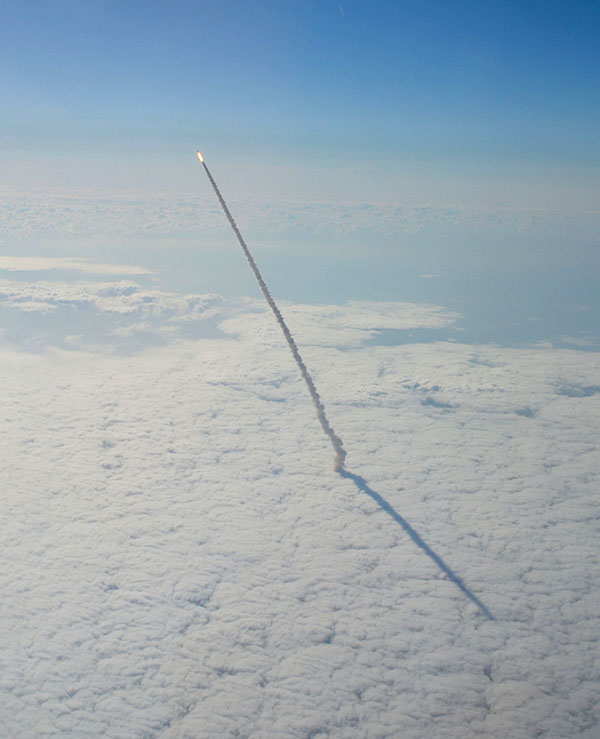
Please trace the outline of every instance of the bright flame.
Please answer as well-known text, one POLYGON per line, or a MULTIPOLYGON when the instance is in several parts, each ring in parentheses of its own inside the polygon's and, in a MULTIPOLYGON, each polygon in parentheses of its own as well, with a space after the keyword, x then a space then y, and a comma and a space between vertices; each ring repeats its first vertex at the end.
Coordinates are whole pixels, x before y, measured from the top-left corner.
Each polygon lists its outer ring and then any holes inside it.
POLYGON ((197 151, 197 155, 200 162, 204 162, 204 159, 200 151, 197 151))

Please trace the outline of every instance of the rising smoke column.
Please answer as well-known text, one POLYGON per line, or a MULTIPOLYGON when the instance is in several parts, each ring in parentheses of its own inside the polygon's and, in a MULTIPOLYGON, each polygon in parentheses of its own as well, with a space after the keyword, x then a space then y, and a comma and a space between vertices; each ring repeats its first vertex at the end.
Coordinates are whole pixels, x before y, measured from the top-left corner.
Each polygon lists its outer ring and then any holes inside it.
POLYGON ((333 430, 326 415, 324 406, 311 376, 300 354, 294 339, 279 309, 271 295, 255 261, 250 252, 201 154, 198 150, 198 158, 202 164, 210 182, 251 268, 261 291, 265 299, 272 311, 282 331, 291 352, 305 382, 316 410, 317 417, 325 433, 330 440, 335 452, 334 471, 343 472, 346 455, 342 441, 333 430))

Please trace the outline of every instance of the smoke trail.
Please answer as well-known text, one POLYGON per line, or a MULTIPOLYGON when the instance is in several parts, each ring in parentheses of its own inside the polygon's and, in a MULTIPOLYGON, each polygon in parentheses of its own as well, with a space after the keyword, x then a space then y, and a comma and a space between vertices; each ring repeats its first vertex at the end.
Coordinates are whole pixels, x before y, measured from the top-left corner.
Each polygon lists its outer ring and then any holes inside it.
POLYGON ((330 440, 335 452, 334 470, 345 478, 353 481, 358 489, 368 495, 405 530, 421 550, 435 562, 440 569, 480 610, 489 619, 494 621, 494 616, 487 608, 466 586, 460 577, 432 550, 418 533, 381 495, 370 488, 365 479, 345 469, 346 452, 341 439, 336 435, 327 418, 324 407, 312 378, 300 354, 294 339, 278 307, 273 299, 263 278, 200 152, 196 152, 201 162, 223 210, 251 267, 258 284, 282 331, 296 363, 306 384, 315 408, 318 419, 325 433, 330 440))
POLYGON ((224 212, 233 230, 251 268, 261 291, 265 299, 272 311, 282 331, 291 352, 305 382, 316 410, 316 414, 324 432, 330 440, 335 452, 334 471, 343 472, 346 455, 342 441, 333 430, 326 415, 324 406, 311 376, 300 354, 294 339, 279 309, 271 295, 255 261, 250 252, 201 154, 197 152, 199 158, 224 212))

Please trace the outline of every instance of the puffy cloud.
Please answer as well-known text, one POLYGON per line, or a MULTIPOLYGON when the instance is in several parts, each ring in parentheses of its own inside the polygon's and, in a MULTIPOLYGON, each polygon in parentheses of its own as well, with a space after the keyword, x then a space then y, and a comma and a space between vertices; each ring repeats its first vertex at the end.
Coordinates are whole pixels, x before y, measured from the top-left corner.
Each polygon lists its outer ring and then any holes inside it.
MULTIPOLYGON (((148 341, 152 336, 162 338, 167 333, 172 338, 186 334, 192 324, 218 320, 220 332, 253 341, 257 333, 263 341, 279 344, 280 330, 264 307, 262 300, 250 299, 224 301, 220 296, 183 294, 145 287, 132 280, 121 280, 112 282, 16 281, 0 280, 0 307, 29 313, 56 314, 55 330, 48 335, 54 339, 64 328, 65 315, 73 322, 76 315, 79 321, 86 311, 94 310, 96 328, 102 328, 102 335, 97 334, 94 339, 113 342, 115 336, 125 338, 144 332, 148 341)), ((452 325, 458 314, 438 305, 393 302, 351 301, 343 306, 327 305, 298 305, 281 301, 281 307, 291 328, 307 337, 306 343, 318 345, 359 346, 385 329, 440 328, 452 325)))
POLYGON ((224 302, 221 296, 182 294, 144 287, 133 280, 121 280, 110 282, 86 282, 44 281, 28 282, 0 280, 0 308, 6 311, 4 338, 32 348, 32 341, 37 349, 49 345, 102 344, 107 347, 138 348, 154 343, 164 343, 178 336, 212 335, 221 333, 216 328, 216 321, 222 316, 224 302), (26 332, 19 313, 30 314, 26 332))
MULTIPOLYGON (((349 301, 343 305, 300 305, 278 300, 286 321, 293 332, 305 337, 305 344, 346 347, 359 345, 372 338, 385 329, 445 328, 451 325, 460 315, 441 306, 422 303, 360 301, 349 301)), ((251 339, 258 331, 265 340, 279 342, 279 327, 261 310, 252 316, 246 315, 221 322, 222 329, 251 339)))
POLYGON ((209 315, 217 315, 213 312, 222 301, 217 295, 182 295, 144 287, 134 281, 98 282, 86 282, 38 281, 29 283, 0 280, 0 305, 10 308, 29 311, 36 310, 43 313, 54 311, 62 307, 68 307, 72 309, 86 305, 92 306, 99 311, 126 315, 141 314, 175 317, 182 320, 190 320, 209 311, 209 315))
MULTIPOLYGON (((394 507, 488 607, 496 620, 487 620, 390 517, 352 483, 331 471, 331 450, 288 352, 254 302, 233 308, 214 296, 195 296, 202 310, 216 310, 227 336, 173 341, 127 354, 99 352, 82 338, 79 352, 49 347, 38 355, 3 346, 3 480, 0 646, 3 733, 9 736, 318 737, 567 736, 593 734, 597 725, 598 614, 597 489, 600 476, 599 433, 598 354, 547 347, 516 349, 446 343, 364 347, 358 339, 413 311, 413 321, 449 321, 452 316, 431 306, 283 306, 336 429, 348 449, 348 466, 394 507)), ((84 293, 97 308, 141 320, 144 288, 128 292, 120 283, 80 285, 70 299, 77 312, 84 293)), ((39 283, 28 299, 52 305, 68 295, 39 283)), ((187 309, 169 294, 156 296, 161 309, 183 318, 187 309)))

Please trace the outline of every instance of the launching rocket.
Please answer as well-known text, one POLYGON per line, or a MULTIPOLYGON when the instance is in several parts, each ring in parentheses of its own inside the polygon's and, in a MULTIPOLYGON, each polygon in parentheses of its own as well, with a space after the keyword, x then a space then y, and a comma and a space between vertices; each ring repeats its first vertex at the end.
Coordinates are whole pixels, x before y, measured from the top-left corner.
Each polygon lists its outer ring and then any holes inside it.
POLYGON ((264 297, 275 317, 283 333, 289 348, 304 380, 314 405, 318 419, 325 434, 330 440, 335 452, 335 462, 334 469, 338 472, 343 472, 346 453, 341 439, 334 431, 326 415, 324 406, 312 378, 301 356, 296 343, 281 313, 268 288, 252 255, 245 242, 213 177, 208 168, 200 151, 196 151, 197 155, 203 167, 226 217, 249 264, 264 297))

